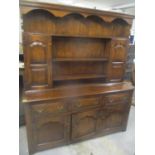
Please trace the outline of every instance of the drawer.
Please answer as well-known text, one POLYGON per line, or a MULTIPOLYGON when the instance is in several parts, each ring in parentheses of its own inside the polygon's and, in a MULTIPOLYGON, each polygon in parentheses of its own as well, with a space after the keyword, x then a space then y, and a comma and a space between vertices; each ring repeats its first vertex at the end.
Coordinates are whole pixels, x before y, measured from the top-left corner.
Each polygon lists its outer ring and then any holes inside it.
POLYGON ((113 105, 108 105, 103 108, 105 111, 113 113, 114 112, 126 112, 126 111, 128 108, 127 104, 123 104, 120 103, 113 105))
POLYGON ((37 114, 54 114, 56 113, 67 112, 67 108, 66 103, 61 101, 62 102, 56 101, 58 102, 52 102, 44 103, 33 105, 32 106, 32 110, 37 114))
POLYGON ((104 96, 104 101, 103 101, 105 105, 110 105, 121 104, 119 103, 123 104, 128 103, 130 98, 129 94, 127 93, 118 93, 116 94, 110 94, 106 96, 104 96))
POLYGON ((90 107, 97 106, 100 104, 100 97, 99 96, 96 96, 92 97, 78 98, 76 99, 71 101, 72 103, 72 108, 71 106, 72 110, 78 110, 78 109, 90 107))

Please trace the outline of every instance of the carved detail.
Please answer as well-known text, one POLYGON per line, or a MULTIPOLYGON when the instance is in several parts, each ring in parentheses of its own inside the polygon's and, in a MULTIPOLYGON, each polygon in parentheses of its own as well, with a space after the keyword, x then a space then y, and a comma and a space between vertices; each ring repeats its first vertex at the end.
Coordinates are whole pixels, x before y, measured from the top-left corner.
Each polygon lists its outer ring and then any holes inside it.
POLYGON ((36 12, 36 10, 40 11, 39 10, 47 12, 50 14, 52 15, 50 16, 60 17, 62 18, 68 16, 72 14, 77 14, 83 17, 84 18, 88 18, 92 16, 95 16, 99 18, 108 23, 110 23, 114 22, 118 20, 122 20, 123 21, 127 24, 131 25, 132 23, 131 24, 131 19, 121 18, 110 16, 106 16, 91 14, 81 13, 81 12, 79 13, 67 11, 56 10, 42 9, 32 8, 34 9, 30 9, 23 13, 26 15, 27 15, 34 11, 35 10, 36 12))
POLYGON ((46 47, 43 43, 39 41, 34 41, 36 42, 32 42, 30 45, 30 47, 39 46, 46 47))

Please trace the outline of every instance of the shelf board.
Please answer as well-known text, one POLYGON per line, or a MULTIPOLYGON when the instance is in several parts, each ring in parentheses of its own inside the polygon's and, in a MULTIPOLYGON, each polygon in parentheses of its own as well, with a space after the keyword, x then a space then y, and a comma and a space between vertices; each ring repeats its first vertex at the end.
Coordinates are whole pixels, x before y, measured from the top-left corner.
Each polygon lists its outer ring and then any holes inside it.
POLYGON ((90 35, 74 35, 60 34, 51 34, 53 38, 54 37, 67 37, 65 38, 69 37, 82 38, 92 38, 105 39, 119 38, 123 38, 122 39, 124 38, 125 39, 129 37, 117 36, 118 37, 110 36, 102 36, 98 35, 100 36, 94 35, 96 36, 90 35))
POLYGON ((75 75, 77 76, 73 75, 66 75, 54 77, 53 80, 57 81, 66 80, 72 80, 85 79, 90 79, 99 78, 103 78, 107 77, 104 75, 90 74, 84 74, 86 75, 82 74, 80 75, 75 75))
POLYGON ((106 58, 57 58, 52 60, 55 62, 70 62, 83 61, 108 61, 108 59, 106 58))

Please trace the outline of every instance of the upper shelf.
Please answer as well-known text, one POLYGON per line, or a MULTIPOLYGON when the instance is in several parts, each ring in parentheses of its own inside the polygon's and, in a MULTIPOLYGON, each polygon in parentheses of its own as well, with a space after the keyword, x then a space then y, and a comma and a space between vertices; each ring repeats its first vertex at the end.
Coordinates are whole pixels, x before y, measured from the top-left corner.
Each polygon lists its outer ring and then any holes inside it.
POLYGON ((55 62, 71 62, 84 61, 84 62, 87 61, 100 61, 98 62, 102 61, 100 62, 108 61, 108 59, 106 58, 56 58, 52 60, 55 62))

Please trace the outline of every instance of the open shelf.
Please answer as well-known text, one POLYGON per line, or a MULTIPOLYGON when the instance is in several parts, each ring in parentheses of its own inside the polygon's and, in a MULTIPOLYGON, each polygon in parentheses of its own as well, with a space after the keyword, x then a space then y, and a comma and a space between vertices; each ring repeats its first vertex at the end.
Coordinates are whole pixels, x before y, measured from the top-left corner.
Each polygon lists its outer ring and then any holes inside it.
POLYGON ((62 84, 63 85, 66 83, 78 84, 83 83, 93 83, 99 81, 105 82, 106 78, 105 73, 106 73, 107 63, 109 58, 109 54, 107 49, 109 42, 109 38, 98 38, 79 36, 65 36, 60 35, 62 36, 54 36, 52 37, 52 41, 53 47, 52 52, 53 59, 51 60, 53 63, 53 79, 55 84, 58 85, 62 84))
POLYGON ((101 78, 105 78, 107 76, 103 75, 89 74, 90 75, 86 74, 87 75, 81 74, 82 75, 78 74, 80 75, 76 75, 72 76, 74 75, 70 75, 56 76, 52 79, 56 81, 67 80, 72 80, 85 79, 101 78))
POLYGON ((81 61, 104 61, 102 62, 107 61, 109 60, 106 58, 56 58, 52 60, 55 62, 68 62, 81 61))

